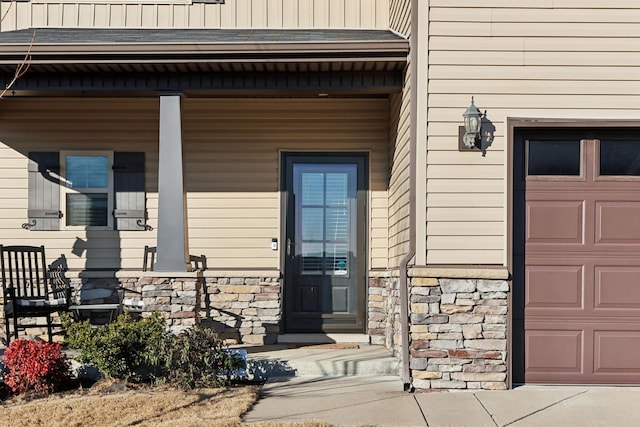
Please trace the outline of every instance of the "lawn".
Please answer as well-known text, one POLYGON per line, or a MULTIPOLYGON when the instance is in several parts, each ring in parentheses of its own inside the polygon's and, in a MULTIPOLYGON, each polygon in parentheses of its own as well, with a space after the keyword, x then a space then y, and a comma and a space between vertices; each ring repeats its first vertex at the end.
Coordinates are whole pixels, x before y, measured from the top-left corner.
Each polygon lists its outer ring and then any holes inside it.
POLYGON ((13 427, 26 426, 77 427, 90 425, 101 426, 169 426, 173 427, 202 426, 212 427, 231 426, 272 427, 283 426, 323 427, 329 425, 312 421, 299 423, 276 423, 272 422, 247 424, 242 422, 242 417, 258 399, 259 386, 249 386, 227 387, 184 391, 166 387, 140 387, 135 389, 117 382, 102 381, 90 388, 58 393, 42 398, 33 398, 26 396, 15 396, 0 404, 0 425, 13 427))

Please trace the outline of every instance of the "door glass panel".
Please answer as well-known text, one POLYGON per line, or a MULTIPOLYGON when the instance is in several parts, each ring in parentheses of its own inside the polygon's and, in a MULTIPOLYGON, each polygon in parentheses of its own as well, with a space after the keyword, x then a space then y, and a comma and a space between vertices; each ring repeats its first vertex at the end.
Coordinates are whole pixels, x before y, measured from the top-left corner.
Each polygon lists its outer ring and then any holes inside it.
POLYGON ((580 141, 529 141, 528 146, 528 175, 563 175, 576 176, 580 175, 581 155, 581 146, 580 141))
POLYGON ((346 206, 348 201, 347 195, 348 187, 348 175, 345 173, 327 173, 326 176, 327 187, 326 198, 326 204, 331 206, 335 205, 342 206, 346 206))
POLYGON ((346 208, 326 208, 326 220, 327 224, 325 237, 327 241, 348 241, 349 225, 349 209, 345 207, 346 208))
POLYGON ((301 222, 302 230, 302 237, 303 241, 323 241, 324 221, 324 208, 306 207, 302 207, 302 214, 301 222))
POLYGON ((296 240, 299 258, 301 275, 324 275, 349 277, 349 257, 352 243, 350 235, 353 225, 351 215, 357 192, 355 179, 357 166, 349 164, 294 164, 294 175, 299 177, 299 192, 296 196, 297 211, 299 216, 296 240))
POLYGON ((326 265, 326 274, 344 276, 348 276, 349 268, 348 261, 349 263, 348 254, 349 256, 348 246, 345 242, 338 244, 327 244, 325 257, 326 265))
POLYGON ((301 245, 301 273, 307 275, 318 275, 323 273, 323 243, 313 243, 303 242, 301 245))
POLYGON ((600 175, 605 175, 609 176, 613 175, 628 176, 640 176, 640 141, 602 140, 600 143, 600 175))
POLYGON ((324 174, 320 173, 303 173, 302 178, 302 205, 324 205, 324 174))

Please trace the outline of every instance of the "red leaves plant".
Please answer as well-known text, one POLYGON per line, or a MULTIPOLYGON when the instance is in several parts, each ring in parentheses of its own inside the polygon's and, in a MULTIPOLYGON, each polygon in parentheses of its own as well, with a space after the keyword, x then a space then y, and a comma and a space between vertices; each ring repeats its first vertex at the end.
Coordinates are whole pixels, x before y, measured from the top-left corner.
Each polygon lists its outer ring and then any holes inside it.
POLYGON ((4 355, 4 364, 8 371, 5 375, 5 384, 11 388, 14 393, 22 393, 32 390, 37 394, 44 395, 51 393, 59 389, 70 380, 70 364, 59 343, 48 343, 41 341, 19 339, 12 342, 6 349, 4 355))

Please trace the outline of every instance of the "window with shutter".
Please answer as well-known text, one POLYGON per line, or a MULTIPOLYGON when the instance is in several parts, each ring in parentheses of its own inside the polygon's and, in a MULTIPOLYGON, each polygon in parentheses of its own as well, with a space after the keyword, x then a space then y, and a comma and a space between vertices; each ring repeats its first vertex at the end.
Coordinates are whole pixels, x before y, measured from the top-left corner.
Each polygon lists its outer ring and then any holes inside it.
POLYGON ((147 230, 152 228, 146 225, 145 157, 143 152, 54 152, 29 152, 29 221, 22 226, 31 230, 59 230, 61 226, 106 229, 129 230, 147 230))

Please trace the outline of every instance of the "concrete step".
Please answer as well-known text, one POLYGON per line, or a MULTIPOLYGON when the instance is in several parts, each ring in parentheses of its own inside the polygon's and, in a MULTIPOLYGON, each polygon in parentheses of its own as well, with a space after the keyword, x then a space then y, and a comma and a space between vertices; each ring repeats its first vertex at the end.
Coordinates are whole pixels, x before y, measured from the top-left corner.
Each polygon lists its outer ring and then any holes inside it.
POLYGON ((384 376, 395 376, 399 374, 399 361, 383 346, 364 344, 357 344, 352 347, 337 344, 332 346, 278 345, 247 348, 247 370, 250 378, 264 380, 273 377, 300 376, 326 376, 331 377, 354 376, 369 376, 373 375, 384 376))

